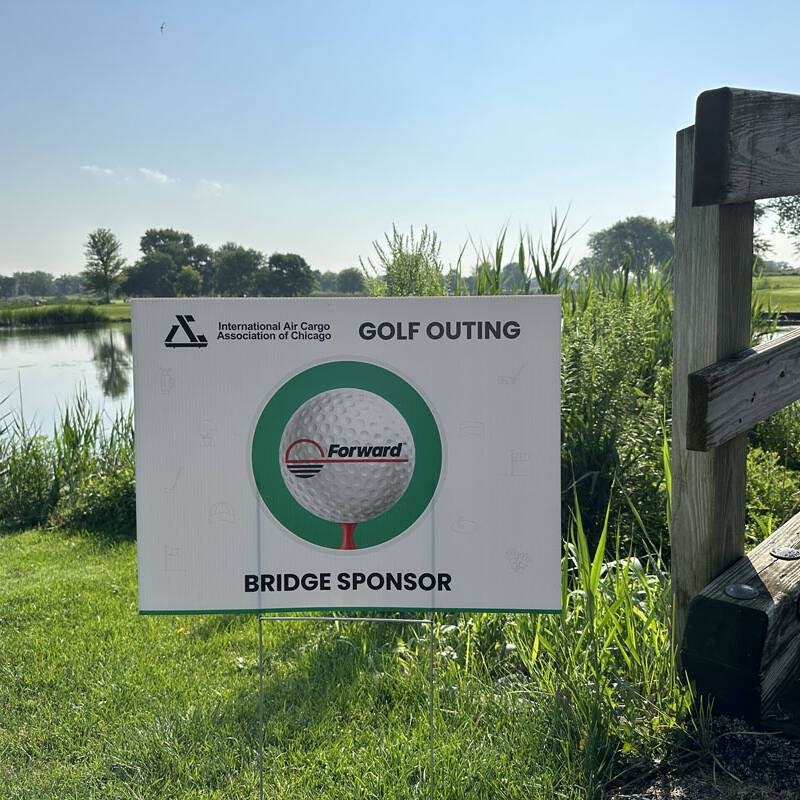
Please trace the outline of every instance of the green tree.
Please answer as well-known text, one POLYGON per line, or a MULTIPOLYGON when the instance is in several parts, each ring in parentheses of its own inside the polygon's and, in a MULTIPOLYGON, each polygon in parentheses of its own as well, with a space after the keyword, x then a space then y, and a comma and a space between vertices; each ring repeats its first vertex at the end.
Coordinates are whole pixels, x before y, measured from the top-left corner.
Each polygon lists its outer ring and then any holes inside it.
POLYGON ((264 257, 262 253, 253 249, 248 249, 229 241, 217 250, 214 258, 216 266, 214 277, 215 290, 222 296, 252 296, 256 290, 256 279, 264 262, 264 257))
POLYGON ((16 286, 16 296, 47 296, 53 294, 53 276, 49 273, 39 270, 33 271, 15 272, 13 276, 16 286))
POLYGON ((644 216, 634 216, 618 222, 606 229, 590 234, 588 238, 588 245, 591 255, 591 264, 594 269, 612 272, 625 268, 628 264, 632 273, 639 277, 644 277, 653 265, 664 266, 674 255, 674 243, 671 231, 671 223, 644 216))
POLYGON ((214 252, 211 247, 205 244, 197 244, 187 249, 186 254, 187 259, 186 264, 198 273, 201 277, 201 290, 196 294, 209 295, 213 292, 215 267, 214 260, 214 252))
POLYGON ((313 270, 312 274, 320 291, 327 292, 336 292, 337 288, 338 274, 330 270, 322 273, 318 270, 313 270))
POLYGON ((125 260, 120 256, 121 244, 114 234, 108 229, 98 228, 89 234, 85 248, 86 265, 82 275, 86 289, 90 291, 105 295, 105 301, 109 303, 112 289, 119 283, 122 270, 125 265, 125 260))
POLYGON ((336 284, 336 290, 343 294, 351 294, 364 293, 366 290, 366 285, 362 271, 355 268, 346 268, 338 273, 336 284))
POLYGON ((284 254, 274 253, 268 259, 267 268, 258 275, 258 292, 264 296, 281 297, 308 296, 314 287, 314 277, 310 267, 302 257, 296 254, 288 253, 284 254))
POLYGON ((82 294, 84 290, 83 280, 80 275, 67 275, 56 276, 53 282, 53 291, 56 296, 75 295, 82 294))
POLYGON ((503 268, 500 276, 502 292, 511 294, 522 292, 525 288, 525 277, 522 272, 518 261, 507 263, 503 268))
MULTIPOLYGON (((796 252, 800 255, 800 196, 787 196, 767 200, 757 204, 757 210, 756 219, 760 218, 759 209, 773 215, 773 230, 781 233, 793 240, 793 246, 796 252)), ((762 250, 768 250, 769 246, 764 246, 762 250)))
POLYGON ((132 266, 125 271, 120 288, 127 296, 173 297, 176 295, 175 284, 179 271, 171 257, 165 253, 151 250, 132 266))
POLYGON ((203 279, 200 273, 192 267, 187 265, 180 269, 174 281, 174 286, 177 296, 188 297, 194 297, 200 295, 203 283, 203 279))
POLYGON ((194 240, 192 235, 169 228, 160 229, 150 228, 140 239, 140 251, 146 255, 152 252, 160 252, 171 256, 176 265, 182 266, 187 263, 187 251, 194 247, 194 240))
POLYGON ((443 281, 444 293, 448 295, 471 295, 475 294, 476 284, 476 279, 474 275, 464 276, 459 269, 451 267, 444 277, 443 281))
POLYGON ((16 281, 14 277, 6 276, 0 276, 0 298, 7 299, 13 296, 16 291, 16 281))
MULTIPOLYGON (((154 253, 161 253, 169 256, 175 267, 174 273, 176 277, 184 267, 190 267, 201 275, 201 289, 193 294, 211 294, 214 289, 214 251, 207 244, 196 244, 192 235, 188 233, 169 228, 152 228, 147 230, 140 240, 140 250, 145 256, 154 253)), ((176 293, 179 293, 178 287, 174 287, 176 293)))

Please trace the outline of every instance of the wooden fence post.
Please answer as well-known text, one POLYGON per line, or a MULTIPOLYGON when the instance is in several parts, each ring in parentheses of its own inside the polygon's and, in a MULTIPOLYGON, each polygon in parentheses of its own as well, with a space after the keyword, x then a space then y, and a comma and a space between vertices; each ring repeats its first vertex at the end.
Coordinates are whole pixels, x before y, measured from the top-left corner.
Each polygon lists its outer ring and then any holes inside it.
POLYGON ((674 306, 672 467, 673 502, 672 511, 672 564, 674 611, 673 648, 678 659, 691 599, 744 552, 746 453, 746 434, 740 435, 708 452, 687 451, 688 375, 749 346, 751 313, 753 202, 693 207, 694 126, 677 133, 676 190, 676 249, 674 263, 674 306))

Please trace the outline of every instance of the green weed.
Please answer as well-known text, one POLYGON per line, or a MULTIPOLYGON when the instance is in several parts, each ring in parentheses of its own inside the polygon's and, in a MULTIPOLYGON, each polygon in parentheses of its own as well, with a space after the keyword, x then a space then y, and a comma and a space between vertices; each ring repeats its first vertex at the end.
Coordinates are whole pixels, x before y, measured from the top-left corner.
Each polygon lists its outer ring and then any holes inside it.
POLYGON ((377 241, 373 242, 376 258, 374 263, 369 257, 366 262, 359 260, 372 295, 379 296, 439 295, 444 293, 443 280, 443 265, 440 255, 441 246, 436 233, 428 230, 427 226, 423 228, 418 238, 412 228, 408 236, 401 234, 393 225, 391 238, 385 234, 385 245, 377 241))

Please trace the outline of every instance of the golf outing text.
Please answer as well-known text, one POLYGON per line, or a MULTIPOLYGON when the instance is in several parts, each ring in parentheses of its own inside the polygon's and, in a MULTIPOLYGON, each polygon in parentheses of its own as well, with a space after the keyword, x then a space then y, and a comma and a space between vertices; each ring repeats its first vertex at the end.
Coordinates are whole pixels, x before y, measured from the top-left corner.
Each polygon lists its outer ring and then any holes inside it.
MULTIPOLYGON (((460 320, 443 322, 433 321, 426 324, 423 334, 430 340, 448 339, 452 340, 463 339, 471 340, 500 339, 517 339, 521 331, 520 324, 516 321, 493 321, 460 320)), ((362 340, 387 340, 412 341, 422 329, 422 323, 417 321, 376 323, 362 321, 357 332, 362 340)))

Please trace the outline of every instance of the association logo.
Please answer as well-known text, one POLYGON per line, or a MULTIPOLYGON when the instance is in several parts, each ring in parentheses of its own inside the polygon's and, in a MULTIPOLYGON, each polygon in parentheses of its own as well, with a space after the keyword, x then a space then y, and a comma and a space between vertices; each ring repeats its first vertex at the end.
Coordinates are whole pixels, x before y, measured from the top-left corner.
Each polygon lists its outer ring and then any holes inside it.
POLYGON ((196 334, 189 323, 195 322, 193 315, 176 315, 177 324, 173 324, 164 341, 165 346, 170 348, 185 347, 203 348, 209 346, 206 337, 202 334, 196 334), (183 334, 176 341, 175 338, 179 331, 183 334))
POLYGON ((252 442, 252 466, 257 489, 270 512, 285 529, 314 544, 345 550, 364 549, 387 541, 406 531, 427 509, 438 485, 442 461, 441 437, 434 416, 424 399, 410 384, 391 371, 366 362, 340 361, 317 365, 290 379, 268 400, 259 418, 252 442))

